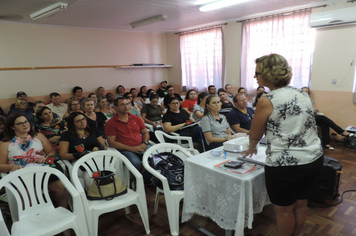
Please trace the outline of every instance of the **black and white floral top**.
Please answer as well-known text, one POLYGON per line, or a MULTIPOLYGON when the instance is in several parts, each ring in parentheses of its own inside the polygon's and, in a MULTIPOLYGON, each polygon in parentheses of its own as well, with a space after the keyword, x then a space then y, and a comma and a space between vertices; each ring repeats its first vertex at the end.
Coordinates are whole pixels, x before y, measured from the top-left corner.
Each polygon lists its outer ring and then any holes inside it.
POLYGON ((321 156, 323 153, 320 139, 318 138, 312 103, 308 95, 301 90, 290 86, 286 86, 272 91, 266 96, 273 103, 273 111, 267 120, 266 131, 266 141, 267 145, 266 154, 266 165, 275 167, 280 166, 290 166, 307 164, 312 162, 321 156))

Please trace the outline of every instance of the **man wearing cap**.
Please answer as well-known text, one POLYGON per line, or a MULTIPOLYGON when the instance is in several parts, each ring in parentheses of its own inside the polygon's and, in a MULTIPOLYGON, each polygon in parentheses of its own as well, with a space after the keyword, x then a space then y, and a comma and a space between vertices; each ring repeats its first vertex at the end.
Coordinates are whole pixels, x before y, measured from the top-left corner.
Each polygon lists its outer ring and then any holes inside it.
MULTIPOLYGON (((27 101, 27 94, 23 91, 19 91, 17 94, 17 99, 26 99, 27 101)), ((33 108, 33 103, 31 102, 27 102, 28 108, 33 108)), ((10 110, 12 109, 15 109, 15 103, 13 103, 12 105, 11 103, 10 110)))
POLYGON ((159 88, 156 92, 159 96, 160 97, 162 98, 165 97, 166 94, 165 93, 166 91, 167 81, 162 81, 159 86, 159 88))

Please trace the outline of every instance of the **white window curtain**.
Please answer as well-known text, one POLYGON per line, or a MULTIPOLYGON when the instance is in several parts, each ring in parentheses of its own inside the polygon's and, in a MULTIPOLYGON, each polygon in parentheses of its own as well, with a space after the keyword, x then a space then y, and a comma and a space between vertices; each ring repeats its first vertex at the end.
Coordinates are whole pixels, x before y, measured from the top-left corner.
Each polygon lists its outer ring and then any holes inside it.
POLYGON ((218 88, 222 88, 223 78, 223 50, 222 27, 216 27, 218 28, 209 29, 191 33, 180 34, 180 51, 181 59, 182 81, 182 90, 196 89, 198 91, 205 91, 209 85, 214 85, 218 88))
POLYGON ((286 15, 271 16, 265 19, 257 20, 243 23, 242 42, 241 67, 241 86, 246 88, 250 94, 255 93, 258 86, 256 79, 254 79, 255 65, 255 59, 271 53, 276 53, 285 57, 292 68, 293 75, 290 85, 299 88, 309 85, 311 66, 312 54, 314 50, 315 34, 315 30, 309 27, 310 10, 306 10, 286 15))

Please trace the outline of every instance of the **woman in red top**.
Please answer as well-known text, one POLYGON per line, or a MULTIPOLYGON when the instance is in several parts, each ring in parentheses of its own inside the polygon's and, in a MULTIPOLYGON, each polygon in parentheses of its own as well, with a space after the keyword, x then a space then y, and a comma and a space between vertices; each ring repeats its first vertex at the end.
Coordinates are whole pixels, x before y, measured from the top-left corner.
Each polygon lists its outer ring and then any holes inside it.
POLYGON ((189 90, 186 94, 185 100, 181 105, 183 109, 187 111, 189 115, 193 112, 193 108, 197 103, 197 95, 195 90, 189 90))

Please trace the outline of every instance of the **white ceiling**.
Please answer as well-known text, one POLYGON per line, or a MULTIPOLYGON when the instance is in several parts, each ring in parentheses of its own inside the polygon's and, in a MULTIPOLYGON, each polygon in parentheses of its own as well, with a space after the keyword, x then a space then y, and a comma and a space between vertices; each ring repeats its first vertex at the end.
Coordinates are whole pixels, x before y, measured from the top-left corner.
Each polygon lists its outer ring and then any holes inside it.
POLYGON ((206 12, 200 12, 197 5, 204 0, 0 0, 0 21, 9 21, 23 23, 50 25, 71 27, 92 28, 107 29, 138 32, 175 32, 230 21, 230 20, 241 19, 247 16, 255 16, 266 12, 270 13, 321 5, 335 1, 336 0, 253 0, 237 5, 217 10, 206 12), (67 9, 47 18, 34 21, 29 17, 30 14, 59 1, 68 3, 67 9), (130 23, 147 18, 151 17, 156 15, 166 15, 168 20, 132 29, 130 23))

